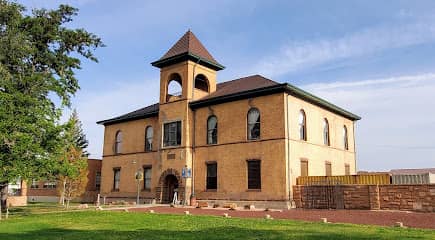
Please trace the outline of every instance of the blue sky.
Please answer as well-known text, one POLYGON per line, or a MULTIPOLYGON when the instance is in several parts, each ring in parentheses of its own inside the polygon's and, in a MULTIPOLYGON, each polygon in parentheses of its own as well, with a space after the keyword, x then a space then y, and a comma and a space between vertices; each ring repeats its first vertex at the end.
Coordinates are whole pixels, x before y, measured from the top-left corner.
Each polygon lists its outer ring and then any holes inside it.
POLYGON ((90 143, 89 150, 93 157, 101 158, 103 135, 103 127, 95 124, 96 121, 119 115, 155 102, 158 98, 159 70, 149 64, 159 58, 190 28, 219 62, 227 67, 217 75, 220 82, 252 74, 260 74, 280 82, 289 82, 328 100, 363 117, 357 125, 357 166, 359 170, 384 170, 399 168, 435 167, 435 1, 366 1, 225 1, 126 1, 104 0, 23 0, 19 2, 30 8, 35 7, 52 8, 63 2, 81 9, 71 27, 82 27, 100 36, 107 46, 95 52, 101 63, 83 62, 83 69, 77 73, 82 89, 74 99, 74 106, 78 111, 90 143))

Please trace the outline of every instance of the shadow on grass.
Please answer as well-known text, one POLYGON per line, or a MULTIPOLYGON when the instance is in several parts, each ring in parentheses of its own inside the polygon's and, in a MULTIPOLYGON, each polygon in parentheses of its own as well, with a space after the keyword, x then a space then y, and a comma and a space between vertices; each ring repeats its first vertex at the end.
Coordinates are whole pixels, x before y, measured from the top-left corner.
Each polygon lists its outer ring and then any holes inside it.
POLYGON ((170 229, 165 230, 139 229, 126 231, 108 230, 80 230, 56 228, 38 230, 19 233, 0 233, 0 239, 5 240, 9 240, 16 239, 25 240, 29 239, 33 240, 37 240, 41 239, 48 240, 60 239, 64 240, 75 239, 91 239, 95 240, 102 239, 106 240, 135 239, 205 239, 209 240, 220 239, 377 239, 376 236, 362 236, 356 233, 332 233, 323 231, 301 230, 284 231, 280 230, 256 230, 234 227, 221 227, 219 228, 207 228, 199 231, 179 230, 175 231, 170 229))

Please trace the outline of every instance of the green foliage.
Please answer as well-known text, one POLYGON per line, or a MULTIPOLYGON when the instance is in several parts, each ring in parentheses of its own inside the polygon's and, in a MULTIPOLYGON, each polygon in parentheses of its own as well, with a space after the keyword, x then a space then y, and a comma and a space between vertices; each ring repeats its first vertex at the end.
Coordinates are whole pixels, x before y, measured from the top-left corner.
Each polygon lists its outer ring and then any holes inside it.
POLYGON ((57 10, 34 9, 30 15, 25 15, 24 7, 16 3, 4 0, 0 0, 0 147, 0 181, 10 181, 20 176, 24 179, 43 178, 55 175, 58 156, 62 153, 64 140, 61 135, 65 127, 58 124, 62 108, 70 105, 70 99, 80 87, 73 71, 80 69, 81 62, 79 58, 97 61, 93 53, 96 48, 104 46, 102 42, 97 36, 82 29, 70 29, 64 26, 70 22, 77 13, 77 9, 66 5, 60 5, 57 10), (53 95, 59 97, 61 103, 58 107, 53 100, 53 95))
POLYGON ((60 199, 63 204, 66 199, 67 203, 67 207, 69 207, 69 203, 74 197, 78 197, 85 192, 88 179, 87 177, 88 171, 87 169, 88 165, 87 161, 87 157, 84 157, 82 151, 77 148, 71 145, 65 152, 63 157, 59 158, 59 163, 58 167, 59 171, 57 176, 58 182, 60 199))
POLYGON ((87 140, 82 128, 82 124, 78 117, 77 110, 76 112, 75 108, 69 119, 66 125, 66 133, 67 137, 64 136, 64 138, 67 138, 72 147, 73 147, 82 151, 84 156, 89 156, 89 153, 86 152, 86 148, 88 147, 88 140, 87 140))
POLYGON ((39 214, 31 216, 13 218, 0 223, 0 239, 4 240, 15 239, 25 240, 78 239, 108 240, 133 239, 209 239, 244 239, 323 239, 434 239, 435 231, 409 228, 405 229, 400 228, 344 224, 334 224, 312 223, 299 221, 281 220, 249 219, 214 217, 208 216, 180 216, 161 214, 128 213, 104 211, 87 211, 81 212, 50 214, 39 214))

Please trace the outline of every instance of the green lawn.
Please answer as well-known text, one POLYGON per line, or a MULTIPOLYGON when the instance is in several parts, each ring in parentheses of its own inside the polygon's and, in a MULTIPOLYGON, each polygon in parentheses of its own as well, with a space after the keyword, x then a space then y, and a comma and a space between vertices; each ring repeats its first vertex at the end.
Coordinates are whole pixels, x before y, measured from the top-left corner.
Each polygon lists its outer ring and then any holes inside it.
POLYGON ((11 216, 19 216, 28 215, 36 213, 54 212, 59 211, 71 211, 78 210, 77 208, 78 204, 76 203, 71 203, 69 209, 67 209, 63 206, 56 203, 28 203, 28 205, 27 206, 19 207, 13 207, 9 209, 10 215, 11 216))
POLYGON ((0 222, 0 240, 17 239, 24 240, 28 239, 35 240, 42 239, 46 240, 53 239, 91 239, 95 240, 100 239, 106 240, 117 239, 247 239, 435 239, 435 231, 414 229, 386 228, 362 225, 309 223, 297 221, 279 220, 223 218, 224 217, 199 216, 169 215, 100 211, 87 211, 81 212, 38 214, 33 214, 26 216, 16 216, 0 222))

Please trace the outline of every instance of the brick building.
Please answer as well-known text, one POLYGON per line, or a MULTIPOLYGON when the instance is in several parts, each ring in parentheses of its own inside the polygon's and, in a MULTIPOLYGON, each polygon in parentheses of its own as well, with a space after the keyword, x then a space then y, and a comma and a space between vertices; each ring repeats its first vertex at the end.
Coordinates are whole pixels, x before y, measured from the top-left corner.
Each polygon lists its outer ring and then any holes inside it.
POLYGON ((158 202, 170 202, 176 190, 180 200, 188 200, 192 193, 198 200, 217 201, 234 201, 276 204, 288 206, 292 199, 292 190, 296 177, 303 175, 339 175, 355 173, 355 154, 354 135, 355 123, 360 117, 287 83, 279 83, 258 75, 217 83, 217 71, 224 69, 205 48, 192 32, 188 31, 171 49, 151 65, 160 68, 160 98, 158 103, 137 110, 114 118, 98 122, 105 126, 101 194, 109 198, 135 198, 137 190, 134 174, 139 171, 144 172, 144 179, 140 187, 140 195, 143 201, 154 199, 158 202), (183 178, 182 173, 185 169, 192 177, 183 178), (178 85, 178 92, 172 85, 178 85))
MULTIPOLYGON (((56 181, 33 181, 28 187, 27 194, 27 198, 29 202, 57 202, 59 199, 58 195, 58 191, 56 181)), ((80 201, 87 202, 95 202, 97 195, 99 192, 101 181, 101 173, 102 161, 99 159, 88 159, 88 180, 85 193, 80 197, 80 201)))

